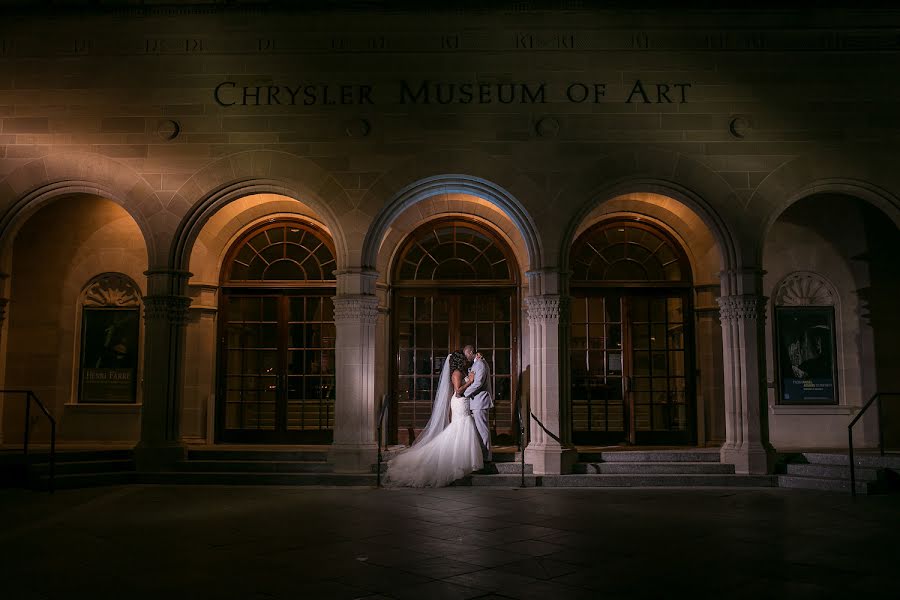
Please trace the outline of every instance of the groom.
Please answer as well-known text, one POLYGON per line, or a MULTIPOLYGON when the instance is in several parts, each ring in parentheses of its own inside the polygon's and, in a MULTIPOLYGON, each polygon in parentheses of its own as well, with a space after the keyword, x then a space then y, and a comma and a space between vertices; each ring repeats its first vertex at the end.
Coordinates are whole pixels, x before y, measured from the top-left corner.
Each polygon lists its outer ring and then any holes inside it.
POLYGON ((466 345, 462 350, 470 366, 470 373, 474 373, 473 383, 465 389, 464 396, 470 399, 470 410, 472 411, 477 430, 482 441, 483 461, 488 462, 492 461, 491 439, 488 421, 488 412, 493 406, 490 371, 488 365, 481 355, 477 353, 473 345, 466 345))

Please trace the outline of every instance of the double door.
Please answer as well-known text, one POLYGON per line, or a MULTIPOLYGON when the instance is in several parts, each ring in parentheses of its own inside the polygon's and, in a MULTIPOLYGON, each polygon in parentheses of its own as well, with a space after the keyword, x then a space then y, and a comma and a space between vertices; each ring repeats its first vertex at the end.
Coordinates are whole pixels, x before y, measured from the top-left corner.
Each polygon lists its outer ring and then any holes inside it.
POLYGON ((491 370, 495 406, 488 418, 495 442, 511 441, 513 430, 513 400, 515 396, 514 361, 517 338, 515 327, 514 290, 474 290, 463 294, 431 290, 399 290, 395 292, 393 305, 394 351, 393 401, 390 414, 394 442, 409 444, 427 424, 446 355, 468 344, 474 345, 485 358, 491 370))
POLYGON ((276 443, 330 443, 333 434, 335 374, 333 304, 331 298, 333 291, 226 291, 223 295, 220 317, 219 372, 217 423, 218 440, 225 442, 276 443))
POLYGON ((570 328, 571 406, 573 441, 577 444, 686 444, 695 441, 691 311, 688 292, 677 290, 590 290, 574 293, 570 328))

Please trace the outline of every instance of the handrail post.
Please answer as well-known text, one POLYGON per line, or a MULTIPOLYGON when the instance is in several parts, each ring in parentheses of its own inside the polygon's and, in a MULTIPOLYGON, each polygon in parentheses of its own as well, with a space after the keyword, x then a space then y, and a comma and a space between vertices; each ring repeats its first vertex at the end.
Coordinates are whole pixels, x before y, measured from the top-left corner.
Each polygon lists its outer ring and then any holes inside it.
POLYGON ((55 490, 55 453, 56 431, 56 424, 55 420, 51 420, 51 435, 50 458, 49 468, 50 490, 52 494, 55 490))
POLYGON ((31 398, 32 394, 29 390, 26 394, 25 404, 26 402, 25 413, 24 440, 24 455, 25 467, 27 470, 29 459, 29 434, 30 414, 31 398))
POLYGON ((883 403, 881 397, 879 396, 877 401, 878 405, 878 422, 879 442, 880 456, 884 457, 884 442, 883 419, 883 403))
POLYGON ((852 496, 855 500, 856 495, 855 478, 855 466, 853 446, 853 440, 852 425, 848 427, 849 447, 849 457, 851 492, 852 496))
POLYGON ((518 413, 519 417, 520 434, 521 470, 521 487, 526 487, 525 480, 525 454, 524 454, 526 443, 526 428, 521 415, 521 406, 518 413))

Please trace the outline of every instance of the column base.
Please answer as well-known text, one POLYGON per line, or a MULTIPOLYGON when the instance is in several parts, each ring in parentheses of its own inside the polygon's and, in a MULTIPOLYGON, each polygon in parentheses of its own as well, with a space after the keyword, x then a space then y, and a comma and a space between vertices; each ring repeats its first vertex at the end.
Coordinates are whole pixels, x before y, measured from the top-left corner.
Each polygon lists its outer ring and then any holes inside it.
POLYGON ((376 444, 364 444, 360 445, 340 444, 333 444, 330 449, 328 454, 329 462, 334 466, 334 472, 345 473, 373 473, 372 467, 377 461, 377 448, 376 444))
POLYGON ((774 448, 759 446, 745 446, 740 447, 724 446, 720 449, 720 462, 734 465, 736 474, 749 475, 762 475, 772 473, 775 460, 774 448))
POLYGON ((573 448, 563 447, 557 444, 547 445, 541 445, 529 444, 525 450, 525 462, 533 465, 535 475, 555 475, 571 473, 573 466, 577 460, 577 451, 573 448))
POLYGON ((135 466, 138 471, 151 472, 172 470, 176 462, 187 460, 187 447, 182 443, 153 443, 139 442, 134 449, 135 466))

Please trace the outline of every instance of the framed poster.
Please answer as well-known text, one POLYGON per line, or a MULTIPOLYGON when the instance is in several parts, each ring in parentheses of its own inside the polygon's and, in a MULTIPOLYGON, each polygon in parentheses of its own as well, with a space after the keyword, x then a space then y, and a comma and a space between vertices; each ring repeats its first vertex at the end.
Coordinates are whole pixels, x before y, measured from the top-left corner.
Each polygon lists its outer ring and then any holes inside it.
POLYGON ((776 306, 775 311, 775 330, 780 398, 779 404, 838 404, 836 385, 835 356, 834 308, 829 306, 776 306))
POLYGON ((126 308, 94 308, 84 307, 82 321, 79 402, 88 403, 136 403, 140 308, 136 307, 126 308))

